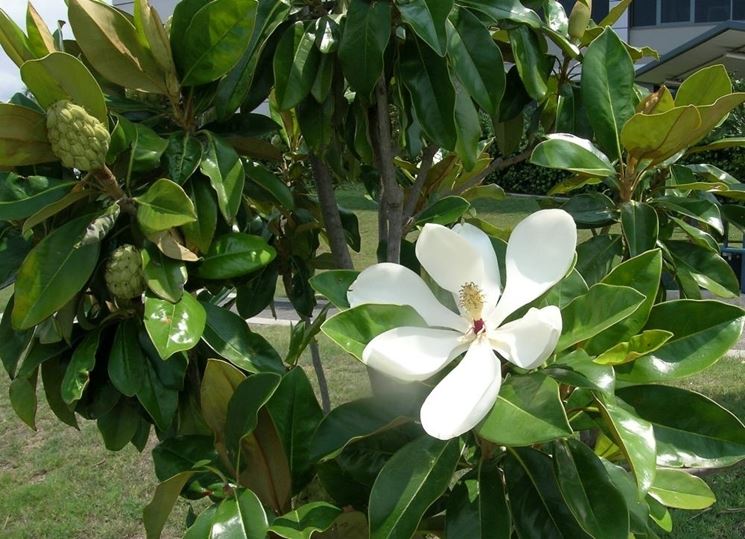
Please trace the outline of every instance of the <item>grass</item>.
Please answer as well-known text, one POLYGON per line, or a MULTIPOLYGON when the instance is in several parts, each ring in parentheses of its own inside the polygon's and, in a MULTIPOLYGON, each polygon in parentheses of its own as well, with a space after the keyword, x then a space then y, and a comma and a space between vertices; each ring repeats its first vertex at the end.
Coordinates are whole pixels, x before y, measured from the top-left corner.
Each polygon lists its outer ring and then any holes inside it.
MULTIPOLYGON (((36 432, 32 431, 15 416, 8 398, 8 381, 4 373, 0 378, 0 501, 0 536, 4 539, 81 538, 128 538, 143 537, 144 531, 141 520, 142 508, 148 503, 157 483, 152 467, 149 451, 156 443, 155 436, 151 437, 149 448, 141 454, 130 445, 120 452, 110 452, 105 449, 94 422, 80 419, 80 432, 61 424, 48 409, 41 390, 36 432)), ((369 394, 364 367, 323 337, 320 346, 332 394, 333 406, 369 394)), ((289 327, 256 327, 257 331, 271 341, 282 354, 286 351, 289 341, 289 327)), ((183 535, 187 503, 181 500, 162 536, 167 539, 183 535)), ((307 352, 300 360, 301 366, 306 369, 311 381, 316 384, 307 352)))
MULTIPOLYGON (((117 453, 106 451, 94 422, 81 420, 79 432, 58 422, 49 410, 41 393, 36 433, 16 418, 8 399, 8 380, 0 375, 0 524, 0 538, 129 538, 142 537, 141 509, 148 503, 156 484, 148 450, 156 443, 152 438, 150 448, 140 455, 131 445, 117 453)), ((676 539, 729 538, 745 536, 745 466, 704 477, 717 495, 718 502, 713 508, 699 512, 673 511, 675 528, 669 536, 676 539)), ((741 418, 745 418, 745 363, 740 359, 725 359, 703 374, 683 381, 679 385, 700 391, 726 406, 741 418)), ((334 406, 370 393, 364 368, 322 336, 320 346, 334 406)), ((352 254, 355 267, 361 269, 375 262, 377 231, 375 204, 363 198, 357 189, 342 189, 336 193, 341 203, 358 214, 363 241, 361 252, 352 254)), ((510 198, 503 201, 482 203, 477 206, 480 217, 501 228, 513 227, 522 217, 539 208, 533 200, 520 198, 510 198)), ((253 327, 283 353, 289 344, 289 329, 282 327, 253 327)), ((164 537, 181 537, 188 503, 180 501, 165 530, 164 537)), ((316 384, 307 352, 299 362, 316 384)), ((11 291, 0 291, 0 312, 7 301, 11 291)))

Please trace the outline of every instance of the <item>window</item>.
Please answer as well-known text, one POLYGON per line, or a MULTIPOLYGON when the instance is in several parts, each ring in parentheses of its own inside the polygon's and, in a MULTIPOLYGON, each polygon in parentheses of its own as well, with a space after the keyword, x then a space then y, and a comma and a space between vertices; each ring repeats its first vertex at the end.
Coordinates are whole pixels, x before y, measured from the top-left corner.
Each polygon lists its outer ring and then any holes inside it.
MULTIPOLYGON (((594 0, 591 15, 593 21, 597 23, 607 16, 609 12, 609 0, 594 0)), ((568 16, 570 14, 576 0, 558 0, 565 10, 568 16)))
POLYGON ((630 20, 632 26, 653 26, 658 24, 715 23, 728 20, 745 20, 745 0, 634 0, 631 5, 630 20))
POLYGON ((689 22, 691 18, 690 12, 691 4, 689 0, 661 0, 661 22, 664 23, 685 22, 689 22))
POLYGON ((657 0, 636 0, 632 2, 632 12, 631 14, 633 26, 653 26, 657 24, 657 0))
POLYGON ((696 0, 695 13, 695 22, 711 22, 724 21, 730 19, 730 14, 731 0, 696 0))
POLYGON ((733 14, 732 16, 733 20, 745 20, 745 0, 733 0, 733 14))

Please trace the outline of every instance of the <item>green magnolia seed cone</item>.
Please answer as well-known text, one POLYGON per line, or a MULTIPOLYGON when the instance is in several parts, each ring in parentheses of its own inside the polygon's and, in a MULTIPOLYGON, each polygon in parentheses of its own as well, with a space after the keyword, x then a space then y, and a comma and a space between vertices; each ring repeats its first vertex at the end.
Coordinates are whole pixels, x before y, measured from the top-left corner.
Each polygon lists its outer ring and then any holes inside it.
POLYGON ((133 245, 125 244, 115 250, 109 258, 105 270, 105 280, 107 287, 113 296, 119 299, 132 299, 140 296, 145 291, 145 282, 140 253, 133 245))
POLYGON ((60 160, 65 167, 86 171, 102 169, 105 165, 105 159, 110 141, 110 136, 106 127, 99 120, 87 113, 85 109, 66 100, 62 100, 51 106, 47 111, 47 124, 48 136, 53 152, 60 160))

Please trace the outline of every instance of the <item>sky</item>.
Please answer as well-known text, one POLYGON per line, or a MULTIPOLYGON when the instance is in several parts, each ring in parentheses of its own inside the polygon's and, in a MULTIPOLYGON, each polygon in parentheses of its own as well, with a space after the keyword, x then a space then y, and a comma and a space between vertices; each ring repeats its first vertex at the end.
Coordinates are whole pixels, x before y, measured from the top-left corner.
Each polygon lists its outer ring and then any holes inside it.
MULTIPOLYGON (((16 92, 20 91, 24 88, 19 75, 19 69, 0 48, 0 100, 5 101, 16 92)), ((67 8, 64 0, 35 0, 31 2, 53 32, 56 28, 58 20, 67 20, 67 8)), ((25 19, 28 0, 1 0, 0 7, 25 31, 25 19)), ((67 38, 72 38, 72 33, 67 23, 63 34, 67 38)))

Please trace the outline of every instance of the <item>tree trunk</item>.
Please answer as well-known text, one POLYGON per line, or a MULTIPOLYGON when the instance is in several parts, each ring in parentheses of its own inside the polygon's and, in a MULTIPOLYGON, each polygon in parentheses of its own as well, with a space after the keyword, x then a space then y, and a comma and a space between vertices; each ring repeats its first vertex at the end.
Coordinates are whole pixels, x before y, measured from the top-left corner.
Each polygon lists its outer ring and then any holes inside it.
POLYGON ((316 155, 311 153, 310 160, 320 205, 323 221, 329 240, 332 255, 338 268, 343 269, 354 269, 347 243, 339 212, 333 187, 331 174, 327 166, 316 155))
POLYGON ((376 87, 375 93, 376 103, 374 119, 375 129, 375 152, 381 178, 382 189, 380 210, 383 214, 387 223, 386 246, 386 258, 388 262, 399 263, 403 228, 403 192, 396 179, 391 131, 388 97, 385 79, 381 78, 376 87))

